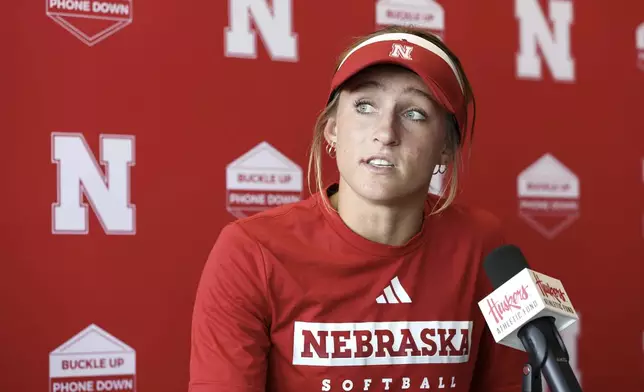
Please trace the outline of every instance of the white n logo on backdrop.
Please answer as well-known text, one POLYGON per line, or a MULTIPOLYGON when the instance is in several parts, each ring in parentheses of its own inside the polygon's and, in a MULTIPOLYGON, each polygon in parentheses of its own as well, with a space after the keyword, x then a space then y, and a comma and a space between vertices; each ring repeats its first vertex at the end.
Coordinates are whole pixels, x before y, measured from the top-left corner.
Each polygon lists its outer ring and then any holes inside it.
POLYGON ((52 162, 57 164, 57 203, 52 204, 52 234, 88 234, 88 205, 82 201, 83 194, 90 204, 106 234, 123 235, 135 234, 135 206, 130 203, 130 170, 135 162, 134 136, 100 135, 100 162, 105 168, 105 174, 103 174, 83 135, 76 133, 52 133, 52 162))
POLYGON ((515 0, 515 15, 519 23, 519 51, 516 57, 516 73, 518 78, 525 79, 542 79, 542 59, 548 67, 553 78, 558 81, 570 82, 575 80, 575 62, 571 54, 570 28, 573 21, 573 1, 561 0, 549 0, 549 17, 546 18, 538 0, 515 0), (538 46, 541 51, 543 59, 539 57, 538 46), (553 26, 552 31, 549 24, 553 26))
POLYGON ((272 60, 298 62, 298 47, 297 34, 293 33, 292 4, 291 0, 272 0, 272 11, 268 4, 268 0, 229 0, 229 25, 225 30, 224 44, 226 57, 249 58, 257 58, 257 39, 255 31, 251 30, 251 17, 272 60))

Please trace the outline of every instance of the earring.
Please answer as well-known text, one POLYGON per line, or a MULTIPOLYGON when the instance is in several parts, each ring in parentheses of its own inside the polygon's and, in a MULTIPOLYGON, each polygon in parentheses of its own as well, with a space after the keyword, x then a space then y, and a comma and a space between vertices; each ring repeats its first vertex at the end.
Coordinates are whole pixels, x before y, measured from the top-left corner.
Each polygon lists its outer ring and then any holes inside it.
POLYGON ((443 174, 446 172, 447 166, 445 165, 436 165, 436 167, 433 173, 434 175, 439 174, 443 174))
POLYGON ((330 142, 332 143, 328 144, 326 149, 327 153, 331 158, 335 158, 336 154, 335 153, 335 147, 336 143, 334 142, 330 142))

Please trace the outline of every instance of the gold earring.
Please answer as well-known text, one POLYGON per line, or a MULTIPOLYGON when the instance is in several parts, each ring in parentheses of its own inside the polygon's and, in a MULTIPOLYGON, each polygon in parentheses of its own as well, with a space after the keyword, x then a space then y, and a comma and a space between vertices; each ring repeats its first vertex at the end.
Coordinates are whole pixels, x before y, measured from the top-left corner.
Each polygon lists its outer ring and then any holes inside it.
POLYGON ((328 144, 326 149, 327 153, 331 158, 335 158, 336 154, 335 153, 335 147, 336 143, 334 142, 330 142, 332 143, 328 144))

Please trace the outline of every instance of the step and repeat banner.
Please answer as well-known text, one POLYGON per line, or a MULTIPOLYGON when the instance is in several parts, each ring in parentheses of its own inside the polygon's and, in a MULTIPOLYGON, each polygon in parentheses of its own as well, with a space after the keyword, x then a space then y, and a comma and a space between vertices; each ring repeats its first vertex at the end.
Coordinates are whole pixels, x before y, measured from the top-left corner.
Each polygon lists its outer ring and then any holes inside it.
MULTIPOLYGON (((391 24, 414 24, 440 35, 459 55, 472 81, 478 105, 477 129, 459 200, 487 208, 505 221, 508 240, 522 247, 533 269, 562 280, 581 319, 563 333, 577 374, 586 392, 642 390, 643 359, 644 163, 644 1, 599 2, 575 0, 336 0, 332 1, 260 0, 178 1, 112 0, 50 0, 12 2, 4 25, 2 152, 3 199, 0 288, 1 342, 0 391, 13 392, 137 391, 171 392, 187 390, 192 305, 198 279, 207 256, 222 227, 233 220, 309 196, 305 169, 315 118, 323 107, 337 55, 358 36, 391 24)), ((338 176, 330 160, 325 162, 328 181, 338 176)), ((430 192, 441 190, 441 177, 435 177, 430 192)))

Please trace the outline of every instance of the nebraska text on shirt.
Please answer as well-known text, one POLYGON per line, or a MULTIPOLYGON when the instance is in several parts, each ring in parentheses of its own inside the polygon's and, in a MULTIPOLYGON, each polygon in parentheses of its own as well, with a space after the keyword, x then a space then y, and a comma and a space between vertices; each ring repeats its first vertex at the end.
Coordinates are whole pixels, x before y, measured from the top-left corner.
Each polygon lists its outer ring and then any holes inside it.
POLYGON ((469 361, 472 321, 398 321, 394 322, 321 323, 294 322, 293 364, 313 366, 349 366, 448 363, 461 363, 469 361))

